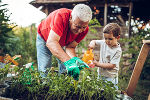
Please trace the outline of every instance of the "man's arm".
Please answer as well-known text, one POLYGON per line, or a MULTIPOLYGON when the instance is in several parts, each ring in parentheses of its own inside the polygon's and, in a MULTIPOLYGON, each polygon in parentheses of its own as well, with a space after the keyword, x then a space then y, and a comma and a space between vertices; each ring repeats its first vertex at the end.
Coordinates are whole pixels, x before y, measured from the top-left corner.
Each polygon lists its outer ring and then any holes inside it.
POLYGON ((74 41, 67 46, 66 47, 66 52, 72 59, 72 57, 76 57, 75 49, 78 44, 76 41, 74 41))
POLYGON ((57 57, 57 58, 63 62, 68 61, 70 59, 72 58, 67 54, 66 54, 62 48, 59 43, 60 37, 60 36, 56 34, 53 30, 50 30, 50 33, 47 40, 46 45, 53 55, 57 57))

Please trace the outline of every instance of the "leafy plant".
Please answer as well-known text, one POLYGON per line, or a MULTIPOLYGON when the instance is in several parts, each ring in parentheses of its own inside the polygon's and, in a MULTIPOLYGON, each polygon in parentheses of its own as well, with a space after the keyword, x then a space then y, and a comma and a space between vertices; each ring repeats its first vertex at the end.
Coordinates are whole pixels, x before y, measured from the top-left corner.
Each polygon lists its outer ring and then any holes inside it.
POLYGON ((19 64, 21 65, 31 62, 35 62, 35 64, 37 60, 35 59, 37 59, 36 56, 36 28, 34 24, 28 27, 15 27, 13 30, 15 35, 14 35, 17 40, 15 41, 17 42, 13 42, 11 47, 9 47, 10 52, 8 52, 12 55, 16 55, 17 54, 21 55, 23 59, 20 59, 19 64))
POLYGON ((4 80, 7 76, 8 72, 11 72, 9 71, 10 65, 11 64, 8 64, 3 67, 5 68, 0 68, 0 82, 4 80))
POLYGON ((83 100, 88 99, 88 100, 92 99, 103 100, 111 100, 115 99, 116 95, 117 94, 113 85, 111 82, 105 82, 107 81, 100 79, 101 80, 97 80, 97 78, 95 75, 95 74, 88 70, 83 71, 82 70, 80 79, 77 83, 72 77, 65 75, 59 75, 53 71, 51 70, 47 77, 43 78, 40 77, 39 72, 35 71, 31 72, 32 76, 32 80, 33 80, 31 85, 23 84, 21 83, 20 78, 19 78, 21 74, 19 74, 18 78, 14 78, 13 83, 11 86, 7 91, 4 96, 9 97, 15 99, 23 99, 21 98, 28 100, 32 99, 33 100, 50 100, 48 99, 55 100, 75 100, 73 99, 79 100, 83 100))

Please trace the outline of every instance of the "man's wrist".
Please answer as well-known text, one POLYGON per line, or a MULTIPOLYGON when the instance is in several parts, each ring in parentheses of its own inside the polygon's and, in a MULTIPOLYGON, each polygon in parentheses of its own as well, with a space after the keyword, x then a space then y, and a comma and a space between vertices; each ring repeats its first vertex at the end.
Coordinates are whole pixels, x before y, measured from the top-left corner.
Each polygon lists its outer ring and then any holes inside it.
POLYGON ((72 58, 65 58, 65 60, 64 58, 62 62, 65 62, 71 59, 72 58))

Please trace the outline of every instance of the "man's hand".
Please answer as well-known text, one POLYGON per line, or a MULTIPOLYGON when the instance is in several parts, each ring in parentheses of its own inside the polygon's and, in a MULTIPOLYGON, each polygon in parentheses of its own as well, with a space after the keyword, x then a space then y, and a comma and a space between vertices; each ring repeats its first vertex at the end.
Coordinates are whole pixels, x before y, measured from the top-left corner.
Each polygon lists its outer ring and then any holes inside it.
POLYGON ((67 70, 68 75, 71 75, 75 80, 79 80, 80 71, 76 63, 76 59, 74 57, 69 60, 65 62, 64 63, 65 66, 67 70))
POLYGON ((89 66, 83 61, 79 58, 77 57, 72 57, 75 59, 76 63, 80 70, 81 70, 86 67, 87 68, 89 68, 89 66))

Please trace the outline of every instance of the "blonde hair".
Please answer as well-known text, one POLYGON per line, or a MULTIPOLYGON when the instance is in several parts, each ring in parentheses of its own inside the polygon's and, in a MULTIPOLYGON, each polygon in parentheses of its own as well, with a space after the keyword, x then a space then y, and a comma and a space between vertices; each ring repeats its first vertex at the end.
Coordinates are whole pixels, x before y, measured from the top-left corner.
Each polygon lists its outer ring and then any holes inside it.
POLYGON ((72 20, 74 21, 77 17, 84 22, 90 21, 92 18, 92 11, 90 7, 84 4, 77 4, 73 9, 71 14, 72 16, 72 20))

